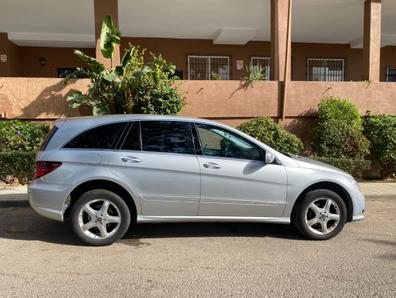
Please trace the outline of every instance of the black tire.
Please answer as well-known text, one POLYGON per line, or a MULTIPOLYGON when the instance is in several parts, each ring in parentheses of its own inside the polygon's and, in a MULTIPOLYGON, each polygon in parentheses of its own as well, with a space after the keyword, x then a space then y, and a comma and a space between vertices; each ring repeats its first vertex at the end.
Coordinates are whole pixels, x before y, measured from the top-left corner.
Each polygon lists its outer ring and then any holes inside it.
POLYGON ((308 192, 296 207, 295 212, 292 217, 292 223, 301 234, 305 237, 312 240, 325 240, 333 238, 339 233, 340 233, 344 226, 347 218, 347 209, 345 204, 341 197, 336 193, 332 191, 324 189, 319 189, 308 192), (333 211, 330 213, 334 213, 338 212, 339 218, 338 222, 335 220, 328 220, 328 213, 320 214, 319 218, 324 218, 329 221, 325 223, 319 222, 310 228, 306 221, 306 215, 308 220, 313 218, 308 218, 309 213, 314 213, 313 217, 317 219, 317 214, 312 211, 310 206, 315 201, 315 205, 323 202, 326 203, 326 199, 331 199, 333 203, 331 207, 333 211), (322 224, 326 224, 326 227, 330 226, 329 232, 324 233, 322 229, 323 228, 322 224))
MULTIPOLYGON (((109 245, 119 240, 124 236, 128 229, 131 221, 131 217, 129 209, 124 200, 118 195, 110 191, 102 189, 95 190, 92 190, 82 194, 72 208, 71 213, 71 220, 73 229, 78 238, 86 244, 94 246, 102 246, 109 245), (98 218, 103 221, 102 226, 106 226, 106 232, 107 228, 111 229, 112 225, 116 227, 110 232, 108 237, 103 237, 99 229, 94 226, 90 229, 88 234, 95 235, 95 232, 99 238, 95 238, 86 234, 80 226, 80 213, 85 205, 91 202, 94 202, 90 204, 99 204, 106 201, 110 202, 109 209, 105 210, 108 217, 98 218), (105 218, 109 219, 110 218, 118 218, 118 223, 107 223, 105 218), (111 212, 117 216, 112 216, 107 212, 111 212), (94 203, 97 199, 98 203, 94 203)), ((82 216, 88 216, 88 222, 94 219, 89 215, 83 214, 82 216)), ((97 212, 100 211, 92 207, 92 209, 97 212)))

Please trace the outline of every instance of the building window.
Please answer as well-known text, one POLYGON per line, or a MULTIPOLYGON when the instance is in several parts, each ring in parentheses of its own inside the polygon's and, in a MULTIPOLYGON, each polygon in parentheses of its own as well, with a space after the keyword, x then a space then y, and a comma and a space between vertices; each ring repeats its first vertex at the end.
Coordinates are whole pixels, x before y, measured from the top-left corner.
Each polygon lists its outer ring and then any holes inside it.
POLYGON ((57 77, 62 78, 64 78, 73 73, 73 72, 77 70, 77 68, 57 68, 57 77))
POLYGON ((229 80, 230 72, 230 68, 229 63, 230 59, 229 56, 208 56, 188 55, 188 79, 191 80, 229 80))
POLYGON ((396 82, 396 67, 387 67, 386 76, 386 81, 389 82, 396 82))
POLYGON ((345 66, 344 59, 338 58, 308 58, 307 81, 345 81, 345 66))
POLYGON ((251 57, 250 62, 250 67, 257 68, 257 67, 261 67, 263 71, 264 80, 270 80, 270 68, 271 58, 269 57, 262 57, 254 56, 256 57, 251 57))

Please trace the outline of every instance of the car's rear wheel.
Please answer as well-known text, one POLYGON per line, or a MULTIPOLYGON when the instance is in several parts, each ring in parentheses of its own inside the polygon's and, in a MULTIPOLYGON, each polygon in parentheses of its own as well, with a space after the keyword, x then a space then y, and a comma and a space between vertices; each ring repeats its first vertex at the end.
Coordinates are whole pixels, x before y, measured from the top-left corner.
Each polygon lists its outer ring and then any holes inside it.
POLYGON ((121 197, 111 191, 98 189, 100 190, 92 190, 85 193, 80 197, 73 207, 71 213, 72 226, 77 236, 86 244, 98 246, 109 245, 123 237, 127 231, 130 224, 131 218, 128 206, 121 197))
POLYGON ((347 210, 344 202, 338 194, 329 190, 321 189, 308 192, 297 207, 295 215, 293 219, 296 227, 302 235, 309 239, 316 240, 326 240, 335 236, 343 229, 347 216, 347 210))

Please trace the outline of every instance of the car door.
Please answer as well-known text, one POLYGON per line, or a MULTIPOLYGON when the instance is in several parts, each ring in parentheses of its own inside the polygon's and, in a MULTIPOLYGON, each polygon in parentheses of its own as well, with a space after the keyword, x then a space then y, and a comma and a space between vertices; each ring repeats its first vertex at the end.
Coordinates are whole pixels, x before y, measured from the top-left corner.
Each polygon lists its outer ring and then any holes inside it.
POLYGON ((134 193, 139 196, 143 215, 148 216, 192 216, 197 214, 200 195, 200 170, 192 138, 192 127, 190 123, 181 121, 143 121, 134 122, 119 150, 113 154, 110 163, 112 170, 122 179, 127 181, 134 193))
POLYGON ((201 170, 201 196, 199 208, 199 216, 208 216, 269 217, 277 217, 281 216, 286 203, 286 172, 284 166, 277 164, 268 164, 264 163, 265 150, 239 135, 224 128, 211 125, 197 123, 195 125, 200 144, 202 155, 198 157, 201 170))

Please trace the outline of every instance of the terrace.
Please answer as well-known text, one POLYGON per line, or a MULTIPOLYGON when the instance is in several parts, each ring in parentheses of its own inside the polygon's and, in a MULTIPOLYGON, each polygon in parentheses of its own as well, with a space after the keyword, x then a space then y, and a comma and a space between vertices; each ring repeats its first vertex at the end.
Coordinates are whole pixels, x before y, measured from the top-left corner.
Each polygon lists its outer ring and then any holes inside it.
POLYGON ((114 58, 116 62, 129 42, 160 54, 177 66, 178 76, 182 79, 179 85, 188 102, 180 114, 220 120, 234 126, 255 116, 264 115, 278 119, 300 135, 304 135, 304 127, 312 121, 312 112, 321 97, 334 95, 348 98, 358 106, 363 115, 369 109, 373 114, 387 113, 396 114, 394 99, 396 90, 396 54, 396 2, 391 0, 298 0, 217 0, 186 1, 180 0, 163 1, 155 0, 138 1, 118 0, 60 1, 42 0, 36 1, 4 0, 0 13, 0 53, 0 113, 3 118, 12 118, 48 120, 85 113, 69 109, 64 99, 70 88, 85 89, 89 82, 84 79, 66 87, 61 81, 63 76, 82 64, 72 53, 73 48, 79 48, 105 62, 97 47, 101 22, 105 15, 111 15, 118 25, 123 35, 120 48, 114 58), (241 82, 249 66, 261 65, 265 71, 264 79, 244 88, 241 82))

